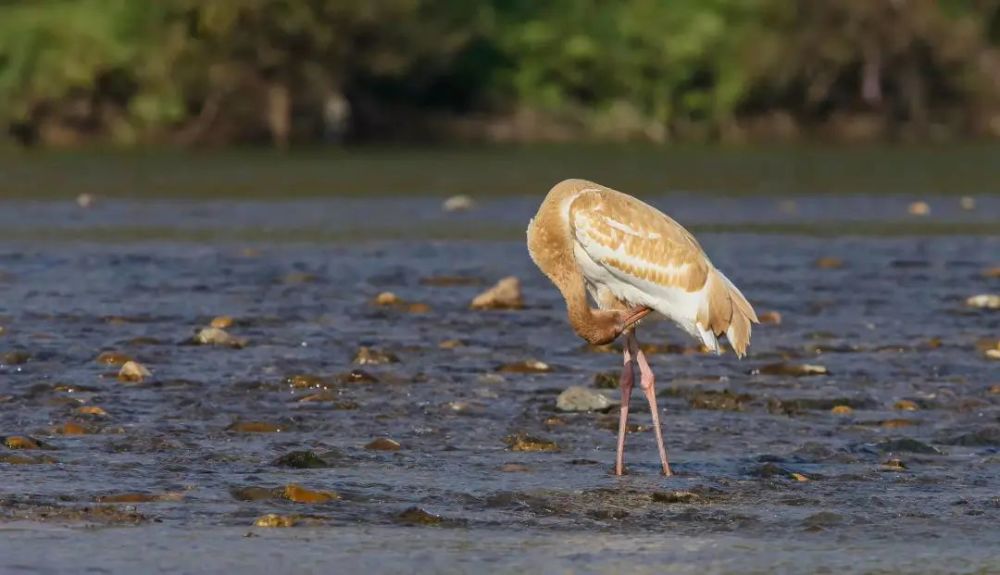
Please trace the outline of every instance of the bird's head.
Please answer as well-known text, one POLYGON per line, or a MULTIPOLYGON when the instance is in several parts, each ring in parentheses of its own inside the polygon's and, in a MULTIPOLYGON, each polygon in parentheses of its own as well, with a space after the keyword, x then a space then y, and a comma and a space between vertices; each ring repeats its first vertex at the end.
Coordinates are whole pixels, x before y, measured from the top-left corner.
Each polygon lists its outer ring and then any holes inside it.
POLYGON ((627 329, 634 325, 652 311, 649 307, 643 307, 627 310, 593 310, 592 319, 588 324, 585 329, 580 331, 579 335, 592 345, 604 345, 613 342, 627 329))

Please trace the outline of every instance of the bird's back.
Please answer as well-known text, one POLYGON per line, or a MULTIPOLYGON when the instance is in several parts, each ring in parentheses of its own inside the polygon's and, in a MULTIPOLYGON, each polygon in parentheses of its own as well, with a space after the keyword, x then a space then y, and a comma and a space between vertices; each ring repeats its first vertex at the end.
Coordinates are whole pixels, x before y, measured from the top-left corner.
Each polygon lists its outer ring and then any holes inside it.
POLYGON ((718 350, 718 337, 725 334, 738 356, 744 355, 750 339, 751 323, 758 322, 754 310, 742 294, 711 262, 693 235, 661 211, 631 196, 594 183, 580 180, 568 180, 557 185, 552 191, 569 186, 575 192, 561 194, 569 204, 565 216, 569 233, 574 243, 574 257, 587 280, 610 291, 614 296, 632 305, 646 305, 665 315, 711 348, 718 350))

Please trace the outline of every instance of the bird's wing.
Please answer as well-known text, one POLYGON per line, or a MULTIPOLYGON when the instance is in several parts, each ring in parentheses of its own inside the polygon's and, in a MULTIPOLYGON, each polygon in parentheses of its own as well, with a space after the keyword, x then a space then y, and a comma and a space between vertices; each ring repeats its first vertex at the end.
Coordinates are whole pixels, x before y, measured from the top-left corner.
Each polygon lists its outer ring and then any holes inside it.
POLYGON ((711 268, 710 262, 695 238, 678 223, 658 210, 633 197, 606 188, 596 187, 582 191, 571 203, 569 217, 574 238, 593 260, 619 280, 631 283, 642 280, 663 288, 681 289, 686 292, 696 292, 704 287, 711 268))

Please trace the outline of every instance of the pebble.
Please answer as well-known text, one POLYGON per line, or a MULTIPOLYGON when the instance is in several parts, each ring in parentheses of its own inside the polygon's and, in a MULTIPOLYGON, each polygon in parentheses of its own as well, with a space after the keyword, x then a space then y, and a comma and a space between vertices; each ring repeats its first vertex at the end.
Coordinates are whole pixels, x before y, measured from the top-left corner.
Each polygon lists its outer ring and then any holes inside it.
POLYGON ((981 309, 1000 309, 1000 295, 996 294, 979 294, 967 298, 965 302, 966 306, 981 309))
POLYGON ((146 378, 152 375, 150 371, 143 365, 135 361, 130 360, 123 364, 117 376, 120 381, 136 383, 141 382, 146 378))
POLYGON ((727 389, 720 391, 709 390, 697 392, 689 398, 689 404, 691 408, 696 409, 727 411, 742 411, 746 403, 753 399, 749 394, 736 394, 727 389))
POLYGON ((254 526, 265 528, 286 528, 293 527, 298 521, 298 517, 290 515, 280 515, 271 513, 273 514, 267 514, 258 518, 254 521, 254 526))
POLYGON ((91 433, 91 430, 86 426, 77 422, 69 421, 56 428, 55 433, 62 435, 83 435, 91 433))
POLYGON ((355 369, 348 372, 337 375, 337 381, 342 384, 371 383, 378 383, 379 379, 373 375, 361 369, 355 369))
POLYGON ((960 206, 963 210, 970 211, 976 209, 976 202, 974 197, 970 196, 962 196, 959 201, 960 206))
POLYGON ((798 364, 783 362, 779 362, 765 365, 750 372, 751 374, 778 375, 794 376, 798 377, 820 375, 829 375, 829 371, 825 366, 812 364, 798 364))
POLYGON ((45 455, 33 457, 19 454, 0 454, 0 463, 16 465, 54 464, 58 462, 53 458, 45 455))
POLYGON ((767 311, 759 314, 758 318, 760 324, 765 325, 780 325, 782 322, 782 316, 780 312, 774 311, 767 311))
POLYGON ((467 211, 475 207, 475 203, 473 199, 466 195, 456 195, 448 198, 442 203, 442 210, 450 213, 453 212, 467 211))
POLYGON ((221 315, 216 317, 212 319, 209 325, 212 328, 220 329, 224 330, 229 328, 233 326, 235 322, 234 318, 230 316, 225 315, 221 315))
POLYGON ((938 455, 943 453, 940 450, 926 443, 914 439, 906 438, 900 439, 887 439, 875 445, 877 449, 883 452, 904 452, 924 454, 931 454, 938 455))
POLYGON ((555 442, 530 436, 522 433, 516 433, 504 439, 511 451, 534 452, 556 452, 560 450, 559 446, 555 442))
POLYGON ((282 493, 284 498, 297 503, 305 503, 320 504, 340 499, 339 495, 333 492, 327 491, 317 491, 308 489, 296 484, 290 484, 285 486, 282 493))
POLYGON ((831 408, 831 413, 838 415, 848 415, 853 413, 853 409, 849 405, 837 405, 831 408))
POLYGON ((399 451, 401 448, 401 444, 391 438, 382 437, 377 438, 365 445, 365 449, 376 451, 399 451))
POLYGON ((439 342, 439 349, 456 349, 464 346, 465 345, 461 340, 455 339, 450 339, 439 342))
POLYGON ((594 375, 593 382, 593 387, 600 389, 617 389, 620 387, 619 382, 620 373, 616 371, 614 372, 601 372, 594 375))
POLYGON ((380 306, 390 306, 402 304, 402 300, 395 294, 387 291, 378 294, 374 300, 374 304, 380 306))
POLYGON ((470 305, 472 309, 482 310, 487 309, 521 309, 523 305, 520 283, 517 277, 511 276, 502 279, 495 285, 477 296, 473 299, 470 305))
POLYGON ((985 269, 982 273, 983 277, 993 279, 1000 278, 1000 266, 996 266, 985 269))
POLYGON ((360 365, 379 365, 399 362, 399 358, 393 354, 373 348, 363 346, 359 348, 353 360, 354 363, 360 365))
POLYGON ((442 523, 443 519, 439 516, 428 512, 418 507, 410 507, 400 513, 395 517, 395 522, 408 525, 438 525, 442 523))
POLYGON ((500 468, 500 472, 513 473, 517 473, 530 472, 531 470, 529 466, 523 464, 517 463, 504 463, 500 468))
POLYGON ((97 502, 102 503, 130 504, 152 502, 168 500, 177 500, 183 497, 178 494, 168 494, 166 500, 163 495, 143 493, 123 493, 101 496, 97 497, 97 502))
POLYGON ((76 198, 76 204, 81 208, 85 209, 93 207, 96 201, 96 197, 92 194, 88 193, 80 193, 76 198))
POLYGON ((327 388, 326 382, 322 377, 306 374, 297 374, 285 378, 284 383, 295 389, 322 388, 327 388))
POLYGON ((31 358, 31 354, 24 351, 11 351, 13 352, 8 352, 0 356, 0 365, 21 365, 27 363, 31 358))
POLYGON ((906 399, 897 401, 894 405, 894 409, 904 411, 915 411, 919 409, 919 407, 917 403, 911 400, 904 400, 906 399))
POLYGON ((827 256, 828 257, 822 257, 815 261, 815 266, 821 269, 839 269, 844 267, 844 261, 839 258, 827 256))
POLYGON ((882 463, 879 468, 880 471, 897 472, 903 471, 907 470, 907 467, 901 459, 895 458, 891 458, 882 463))
POLYGON ((497 371, 504 373, 542 373, 549 372, 553 369, 547 364, 537 360, 530 359, 524 361, 505 364, 499 367, 497 371))
POLYGON ((8 449, 17 450, 31 450, 40 449, 40 444, 32 438, 25 436, 9 436, 4 439, 3 443, 8 449))
POLYGON ((254 421, 240 421, 229 425, 226 429, 227 431, 241 433, 277 433, 284 430, 280 425, 268 422, 254 421))
POLYGON ((651 499, 653 502, 670 504, 681 503, 693 503, 698 502, 701 498, 698 494, 688 491, 681 491, 660 492, 655 492, 651 495, 651 499))
POLYGON ((131 358, 125 354, 119 352, 107 351, 98 355, 95 361, 99 364, 113 366, 120 366, 132 360, 131 358))
POLYGON ((239 501, 260 501, 272 499, 276 497, 276 492, 281 490, 278 490, 255 486, 249 486, 230 489, 230 495, 235 499, 239 501))
POLYGON ((234 337, 222 328, 214 327, 205 327, 200 329, 194 338, 195 343, 201 345, 207 345, 226 346, 238 349, 246 346, 247 342, 245 339, 234 337))
POLYGON ((927 202, 923 201, 916 201, 909 204, 907 210, 910 215, 919 216, 926 216, 930 214, 931 210, 930 206, 927 202))
POLYGON ((321 468, 329 467, 328 463, 314 452, 305 450, 299 451, 292 451, 280 457, 273 461, 273 465, 300 469, 321 468))
POLYGON ((556 401, 556 409, 560 411, 569 412, 603 411, 612 407, 617 404, 601 393, 592 389, 580 386, 571 386, 559 394, 556 401))
POLYGON ((81 406, 76 409, 77 414, 86 415, 98 417, 107 417, 108 413, 100 406, 93 405, 91 406, 81 406))

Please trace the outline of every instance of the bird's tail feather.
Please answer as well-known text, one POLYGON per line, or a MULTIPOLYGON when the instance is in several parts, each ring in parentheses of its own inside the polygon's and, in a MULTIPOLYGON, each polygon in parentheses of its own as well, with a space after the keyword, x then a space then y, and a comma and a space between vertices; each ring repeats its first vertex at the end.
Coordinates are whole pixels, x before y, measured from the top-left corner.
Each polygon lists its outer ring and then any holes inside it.
POLYGON ((759 323, 756 313, 740 291, 726 276, 716 269, 712 269, 707 279, 706 294, 698 319, 700 324, 708 327, 704 331, 709 331, 718 338, 724 334, 739 358, 744 356, 750 341, 752 323, 759 323))

